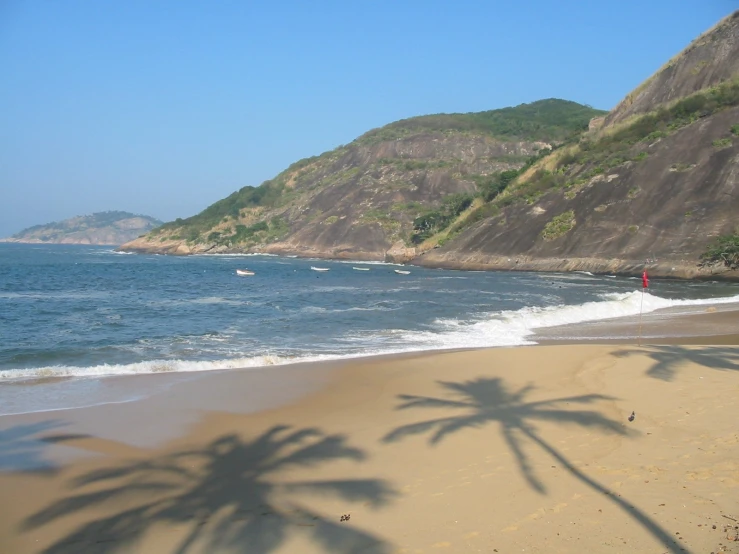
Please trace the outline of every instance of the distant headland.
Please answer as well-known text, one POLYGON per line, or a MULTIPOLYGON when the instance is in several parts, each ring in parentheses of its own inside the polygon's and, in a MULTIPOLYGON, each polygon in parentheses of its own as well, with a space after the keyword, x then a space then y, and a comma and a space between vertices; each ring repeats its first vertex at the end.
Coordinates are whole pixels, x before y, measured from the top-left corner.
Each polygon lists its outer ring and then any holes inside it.
POLYGON ((0 242, 27 243, 110 245, 117 246, 137 238, 162 224, 160 220, 147 216, 121 211, 106 211, 80 216, 76 216, 62 221, 33 226, 25 229, 7 238, 0 238, 0 242))

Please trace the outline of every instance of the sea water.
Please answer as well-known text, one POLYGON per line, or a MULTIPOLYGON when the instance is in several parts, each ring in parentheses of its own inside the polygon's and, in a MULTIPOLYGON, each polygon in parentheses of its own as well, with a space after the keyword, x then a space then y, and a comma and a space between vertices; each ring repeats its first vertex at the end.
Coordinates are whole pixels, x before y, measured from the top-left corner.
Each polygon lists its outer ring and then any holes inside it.
POLYGON ((471 272, 406 267, 410 275, 396 274, 397 265, 354 261, 323 261, 261 255, 169 256, 116 253, 111 247, 0 244, 0 414, 72 407, 88 402, 104 376, 243 368, 423 350, 520 345, 529 343, 536 328, 637 314, 643 301, 643 312, 674 306, 739 301, 739 286, 727 283, 654 280, 642 299, 641 279, 575 273, 471 272), (76 380, 75 388, 57 384, 22 386, 32 380, 59 377, 76 380), (254 276, 237 276, 236 269, 252 269, 254 276), (313 271, 312 266, 330 269, 324 272, 313 271))

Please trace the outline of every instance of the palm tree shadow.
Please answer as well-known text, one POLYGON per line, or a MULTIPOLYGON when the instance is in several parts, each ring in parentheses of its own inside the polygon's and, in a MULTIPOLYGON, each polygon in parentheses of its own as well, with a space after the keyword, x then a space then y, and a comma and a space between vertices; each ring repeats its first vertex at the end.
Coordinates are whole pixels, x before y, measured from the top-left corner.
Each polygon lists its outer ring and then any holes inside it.
POLYGON ((45 554, 70 554, 84 551, 105 554, 128 551, 155 525, 181 525, 187 529, 186 535, 173 551, 182 554, 194 550, 212 552, 250 552, 265 554, 273 551, 293 535, 304 533, 328 552, 357 552, 386 553, 390 547, 381 538, 339 520, 339 514, 330 519, 295 499, 295 495, 305 492, 349 502, 362 502, 378 509, 392 500, 396 493, 386 482, 374 479, 356 479, 312 481, 292 481, 284 479, 285 471, 298 468, 310 468, 335 460, 364 460, 365 452, 347 445, 345 436, 327 435, 315 429, 293 430, 286 426, 276 426, 249 442, 233 434, 222 436, 201 449, 185 450, 151 459, 139 460, 86 473, 70 483, 73 493, 28 517, 22 527, 27 530, 36 529, 60 519, 87 510, 100 514, 110 510, 111 505, 126 507, 112 514, 95 517, 44 550, 45 554))
POLYGON ((624 357, 645 353, 656 362, 647 372, 648 376, 665 381, 670 381, 674 379, 680 366, 687 362, 691 362, 706 367, 719 370, 739 370, 739 349, 727 347, 706 347, 699 349, 692 349, 681 346, 651 346, 644 349, 624 349, 613 352, 616 357, 624 357))
POLYGON ((46 452, 49 446, 48 441, 37 436, 40 433, 62 427, 64 423, 58 420, 47 420, 34 423, 16 425, 0 430, 0 472, 4 471, 43 472, 54 472, 57 468, 56 464, 46 458, 46 452))
POLYGON ((393 430, 383 438, 384 442, 396 442, 409 436, 430 433, 429 444, 436 445, 452 433, 471 428, 479 428, 489 424, 497 424, 525 479, 534 490, 541 494, 546 493, 546 487, 534 471, 524 448, 527 442, 540 448, 554 459, 574 477, 593 490, 602 494, 641 525, 654 537, 672 552, 687 552, 686 546, 680 544, 646 514, 628 503, 615 493, 586 475, 540 435, 534 424, 537 420, 576 425, 622 435, 629 434, 622 425, 593 410, 564 408, 567 404, 584 405, 614 398, 598 394, 592 394, 529 402, 524 399, 534 388, 532 384, 515 391, 509 390, 500 378, 478 378, 464 382, 439 382, 449 398, 441 398, 409 395, 400 395, 401 404, 396 408, 400 410, 416 408, 442 408, 464 410, 461 414, 433 419, 401 426, 393 430))

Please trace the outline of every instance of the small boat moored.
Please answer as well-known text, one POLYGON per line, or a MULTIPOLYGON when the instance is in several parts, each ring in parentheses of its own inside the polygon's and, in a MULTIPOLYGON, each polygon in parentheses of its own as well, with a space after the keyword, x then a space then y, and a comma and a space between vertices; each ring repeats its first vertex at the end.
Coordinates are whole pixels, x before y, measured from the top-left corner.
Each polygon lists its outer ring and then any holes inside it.
POLYGON ((236 274, 240 276, 251 276, 255 275, 255 272, 245 269, 236 269, 236 274))
POLYGON ((369 268, 357 267, 353 267, 352 269, 359 271, 369 271, 369 268))
POLYGON ((403 275, 407 275, 411 273, 410 271, 404 270, 399 270, 397 269, 393 271, 395 272, 395 273, 403 275))
POLYGON ((319 267, 311 266, 310 270, 321 272, 325 272, 329 271, 329 268, 323 268, 319 267))

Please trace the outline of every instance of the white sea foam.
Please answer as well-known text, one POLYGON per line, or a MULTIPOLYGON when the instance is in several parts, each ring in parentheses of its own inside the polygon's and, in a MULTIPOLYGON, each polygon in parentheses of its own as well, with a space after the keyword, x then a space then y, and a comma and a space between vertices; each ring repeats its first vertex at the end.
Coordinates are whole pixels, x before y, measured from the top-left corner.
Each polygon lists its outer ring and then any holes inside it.
POLYGON ((14 292, 0 293, 0 298, 5 299, 21 299, 25 298, 30 299, 59 300, 100 299, 110 297, 111 293, 104 291, 90 291, 88 292, 14 292))
POLYGON ((251 257, 261 256, 266 257, 280 257, 279 255, 270 253, 197 253, 190 256, 196 257, 219 258, 228 258, 251 257))
POLYGON ((168 299, 150 300, 146 302, 147 305, 152 306, 174 306, 197 305, 220 304, 235 306, 245 306, 252 305, 253 301, 237 299, 220 297, 200 297, 202 298, 180 299, 168 299))
POLYGON ((453 319, 439 319, 434 322, 431 329, 423 331, 392 329, 376 332, 348 333, 339 339, 339 343, 356 345, 357 350, 343 355, 316 353, 296 356, 262 355, 247 357, 240 356, 208 361, 196 361, 179 359, 147 361, 129 364, 104 364, 90 367, 56 366, 0 371, 0 380, 41 378, 48 377, 98 377, 114 375, 132 375, 171 372, 191 372, 267 366, 426 350, 524 345, 532 343, 531 336, 536 329, 547 327, 635 315, 639 313, 643 301, 643 313, 673 307, 739 303, 739 296, 691 300, 669 299, 634 291, 626 293, 609 293, 602 295, 604 300, 575 305, 538 308, 532 307, 486 314, 478 313, 465 320, 453 319))
POLYGON ((331 260, 332 262, 337 263, 343 264, 364 265, 394 266, 402 266, 406 264, 403 264, 390 262, 380 261, 351 260, 331 260))
POLYGON ((356 287, 341 285, 337 285, 335 286, 321 286, 313 288, 313 292, 322 293, 342 292, 355 291, 362 291, 362 289, 356 287))
POLYGON ((282 357, 274 355, 225 359, 208 361, 175 360, 157 360, 126 364, 103 364, 91 367, 59 366, 11 370, 0 372, 0 381, 15 379, 31 379, 57 377, 98 377, 118 375, 134 375, 160 373, 209 371, 229 369, 259 367, 329 359, 331 356, 320 355, 299 357, 282 357))
POLYGON ((314 314, 328 314, 359 311, 361 312, 384 311, 395 311, 401 309, 401 306, 393 307, 374 305, 366 307, 354 307, 341 309, 339 308, 334 309, 319 307, 321 306, 307 306, 300 309, 299 312, 314 314))
POLYGON ((607 293, 602 296, 605 300, 569 306, 529 307, 514 311, 504 311, 476 321, 446 320, 437 320, 434 324, 438 327, 432 331, 409 331, 404 333, 403 340, 412 343, 422 343, 428 349, 436 349, 505 346, 532 344, 530 338, 535 329, 635 315, 639 313, 642 300, 644 313, 672 307, 733 303, 739 302, 739 296, 720 298, 688 300, 676 300, 663 298, 644 293, 635 291, 627 293, 607 293))

